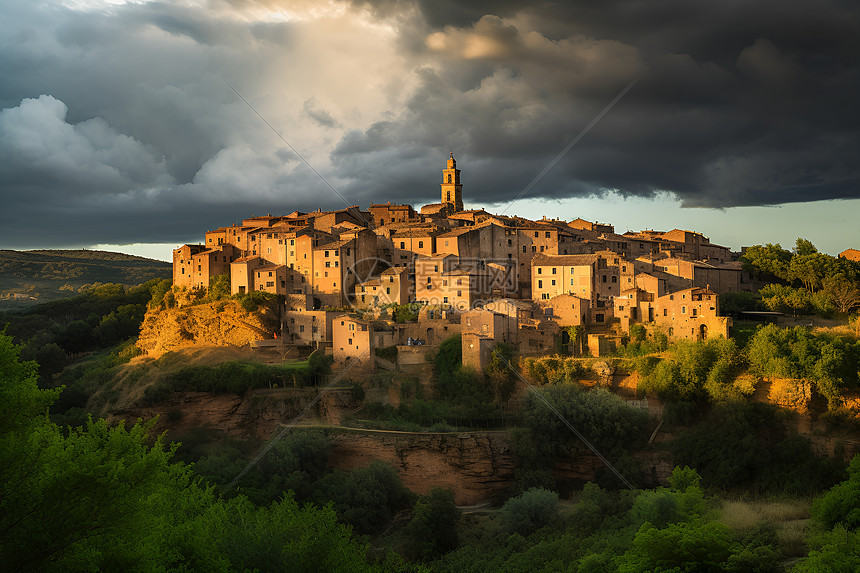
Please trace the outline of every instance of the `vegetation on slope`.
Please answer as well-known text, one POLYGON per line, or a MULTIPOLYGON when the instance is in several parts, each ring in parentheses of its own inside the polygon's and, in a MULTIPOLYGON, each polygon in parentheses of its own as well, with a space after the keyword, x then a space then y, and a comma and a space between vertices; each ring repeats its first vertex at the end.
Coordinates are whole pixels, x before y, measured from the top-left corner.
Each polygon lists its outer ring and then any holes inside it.
POLYGON ((299 505, 289 493, 267 506, 256 506, 242 495, 230 500, 217 497, 215 490, 202 484, 189 466, 171 462, 172 448, 166 448, 161 439, 149 440, 147 425, 108 427, 104 421, 93 421, 65 433, 44 414, 59 392, 37 388, 36 363, 19 361, 19 352, 8 335, 0 335, 0 559, 9 570, 34 571, 108 570, 221 571, 248 570, 283 571, 362 571, 403 569, 403 563, 389 557, 384 565, 370 562, 367 545, 353 539, 350 528, 337 522, 335 510, 330 506, 299 505))
POLYGON ((860 308, 860 263, 820 253, 810 241, 799 237, 792 251, 785 250, 778 244, 759 245, 747 248, 741 258, 745 270, 760 281, 766 283, 756 297, 745 292, 721 296, 723 312, 764 309, 790 313, 796 315, 818 314, 822 316, 829 316, 836 312, 845 314, 860 308))
POLYGON ((5 299, 4 306, 8 308, 35 304, 68 297, 80 291, 83 287, 109 283, 136 285, 155 279, 169 279, 172 272, 170 263, 112 252, 83 250, 47 250, 23 251, 1 250, 0 255, 0 297, 5 299), (14 292, 27 297, 8 299, 14 292))

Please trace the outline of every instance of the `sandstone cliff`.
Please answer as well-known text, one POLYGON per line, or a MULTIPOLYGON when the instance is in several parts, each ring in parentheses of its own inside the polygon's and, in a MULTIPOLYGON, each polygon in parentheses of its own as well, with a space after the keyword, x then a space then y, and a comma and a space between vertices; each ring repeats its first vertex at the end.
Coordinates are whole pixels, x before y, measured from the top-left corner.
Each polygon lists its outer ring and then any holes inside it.
POLYGON ((450 488, 458 505, 472 505, 497 497, 512 485, 514 465, 508 432, 429 433, 395 432, 339 429, 331 437, 333 445, 331 460, 334 467, 347 470, 368 465, 374 460, 381 460, 394 467, 406 487, 419 494, 425 494, 435 487, 450 488))

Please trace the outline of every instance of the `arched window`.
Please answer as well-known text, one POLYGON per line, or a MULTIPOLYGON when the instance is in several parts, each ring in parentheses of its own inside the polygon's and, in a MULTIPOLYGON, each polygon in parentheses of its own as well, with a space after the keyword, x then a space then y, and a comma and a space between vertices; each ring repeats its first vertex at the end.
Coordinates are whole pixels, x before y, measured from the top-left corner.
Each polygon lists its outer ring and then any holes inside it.
POLYGON ((448 182, 449 184, 452 183, 452 174, 449 173, 448 176, 448 182))

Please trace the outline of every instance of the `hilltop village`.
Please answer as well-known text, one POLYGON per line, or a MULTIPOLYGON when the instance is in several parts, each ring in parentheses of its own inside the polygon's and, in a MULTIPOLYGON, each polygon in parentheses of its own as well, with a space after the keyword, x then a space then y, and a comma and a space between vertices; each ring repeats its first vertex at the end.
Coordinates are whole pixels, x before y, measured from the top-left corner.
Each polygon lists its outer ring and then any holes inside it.
POLYGON ((173 282, 178 288, 207 289, 212 278, 228 273, 233 295, 260 291, 284 296, 280 331, 269 334, 281 344, 326 349, 337 362, 358 361, 374 366, 374 349, 392 346, 432 345, 454 334, 462 334, 463 363, 482 369, 494 344, 502 342, 512 345, 521 355, 545 354, 564 346, 573 353, 588 352, 596 357, 611 351, 634 323, 647 323, 664 331, 670 339, 699 340, 727 336, 731 319, 719 315, 719 294, 747 289, 738 256, 699 233, 683 230, 616 233, 612 225, 580 220, 541 219, 536 221, 478 210, 464 210, 460 171, 452 153, 442 174, 441 201, 415 210, 411 205, 372 204, 364 211, 357 205, 338 210, 250 217, 240 223, 206 232, 204 244, 185 245, 173 251, 173 282), (395 321, 395 311, 406 305, 418 320, 395 321))

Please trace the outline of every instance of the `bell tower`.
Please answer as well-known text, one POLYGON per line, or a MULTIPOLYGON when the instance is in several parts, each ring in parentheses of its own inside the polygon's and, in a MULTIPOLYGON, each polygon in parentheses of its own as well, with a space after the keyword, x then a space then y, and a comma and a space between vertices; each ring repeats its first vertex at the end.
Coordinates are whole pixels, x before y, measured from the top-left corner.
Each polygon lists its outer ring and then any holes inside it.
POLYGON ((441 203, 450 208, 452 212, 463 211, 462 190, 462 185, 460 182, 460 170, 456 169, 456 161, 453 157, 452 152, 447 162, 447 168, 443 170, 443 180, 441 184, 441 203))

